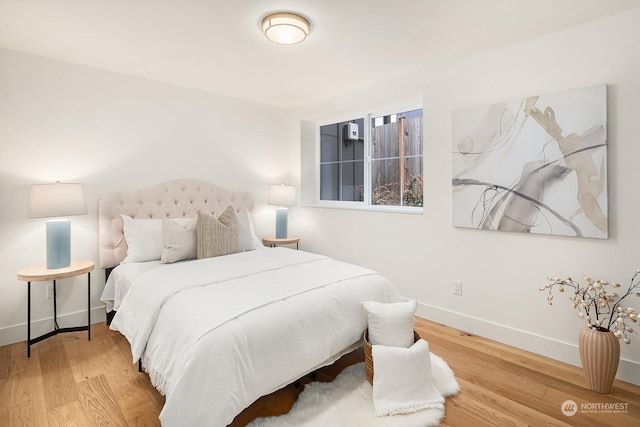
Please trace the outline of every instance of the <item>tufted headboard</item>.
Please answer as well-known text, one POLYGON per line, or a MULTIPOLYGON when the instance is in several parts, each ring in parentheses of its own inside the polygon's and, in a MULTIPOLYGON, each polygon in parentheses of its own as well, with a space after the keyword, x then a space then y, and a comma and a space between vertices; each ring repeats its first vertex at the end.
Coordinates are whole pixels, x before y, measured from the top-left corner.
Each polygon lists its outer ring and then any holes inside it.
POLYGON ((211 214, 219 215, 231 204, 238 212, 247 211, 252 213, 255 205, 252 193, 227 191, 204 181, 189 179, 183 179, 166 182, 153 187, 137 191, 104 194, 99 200, 99 220, 100 268, 109 268, 117 266, 127 255, 127 244, 124 238, 122 214, 135 218, 164 218, 193 217, 200 211, 211 214))

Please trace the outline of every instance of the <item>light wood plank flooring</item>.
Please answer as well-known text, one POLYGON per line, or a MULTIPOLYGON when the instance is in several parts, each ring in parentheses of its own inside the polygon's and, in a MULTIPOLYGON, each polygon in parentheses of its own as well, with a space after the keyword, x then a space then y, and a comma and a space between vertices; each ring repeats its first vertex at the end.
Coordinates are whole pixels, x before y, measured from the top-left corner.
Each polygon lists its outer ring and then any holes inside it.
MULTIPOLYGON (((443 357, 454 371, 462 389, 461 393, 446 401, 446 416, 442 425, 456 427, 509 426, 640 426, 640 388, 617 380, 612 394, 604 395, 587 390, 581 369, 418 318, 415 330, 429 342, 431 351, 443 357), (567 400, 575 400, 579 412, 570 418, 562 414, 560 405, 567 400), (597 408, 597 404, 620 403, 625 409, 620 413, 609 413, 597 408), (591 406, 593 414, 580 408, 583 403, 591 406)), ((26 358, 25 342, 0 347, 0 426, 159 426, 158 415, 165 400, 151 385, 147 376, 137 372, 137 365, 131 364, 131 355, 128 343, 120 334, 109 330, 103 323, 92 326, 92 341, 87 341, 84 332, 62 334, 32 346, 32 358, 26 358)), ((288 411, 302 389, 291 385, 257 401, 238 416, 231 426, 243 426, 256 417, 280 414, 288 411)), ((344 367, 364 360, 361 349, 344 357, 333 365, 319 370, 318 380, 331 381, 344 367)), ((312 380, 303 378, 303 385, 312 380)))

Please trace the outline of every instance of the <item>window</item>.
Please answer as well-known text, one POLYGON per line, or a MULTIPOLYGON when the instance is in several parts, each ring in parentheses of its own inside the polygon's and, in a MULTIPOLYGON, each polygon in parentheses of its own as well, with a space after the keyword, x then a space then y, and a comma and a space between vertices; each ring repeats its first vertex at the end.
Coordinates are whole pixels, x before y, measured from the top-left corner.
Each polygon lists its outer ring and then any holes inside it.
POLYGON ((320 126, 320 200, 360 202, 364 205, 408 207, 423 207, 423 191, 422 108, 389 114, 372 115, 362 118, 320 126))

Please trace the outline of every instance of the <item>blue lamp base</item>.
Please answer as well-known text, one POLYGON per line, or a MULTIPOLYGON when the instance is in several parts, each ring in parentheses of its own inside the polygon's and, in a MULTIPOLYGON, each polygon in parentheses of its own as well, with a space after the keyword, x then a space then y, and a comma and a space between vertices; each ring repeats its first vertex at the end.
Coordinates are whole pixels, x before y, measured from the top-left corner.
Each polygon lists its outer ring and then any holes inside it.
POLYGON ((70 220, 66 219, 55 219, 46 221, 46 239, 47 243, 46 262, 46 269, 55 269, 67 267, 70 265, 70 220))
POLYGON ((276 209, 276 235, 275 237, 279 239, 287 237, 288 221, 288 209, 285 207, 280 207, 276 209))

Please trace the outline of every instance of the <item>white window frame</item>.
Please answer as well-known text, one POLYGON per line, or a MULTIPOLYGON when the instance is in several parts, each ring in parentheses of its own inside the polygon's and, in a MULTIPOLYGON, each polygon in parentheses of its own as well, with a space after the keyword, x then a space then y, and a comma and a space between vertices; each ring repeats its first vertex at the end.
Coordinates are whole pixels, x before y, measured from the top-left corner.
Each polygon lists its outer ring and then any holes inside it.
MULTIPOLYGON (((424 110, 422 105, 411 104, 411 105, 395 108, 383 109, 364 114, 353 114, 340 116, 336 119, 334 118, 321 121, 317 123, 316 130, 316 141, 315 145, 316 149, 315 176, 315 206, 327 208, 365 210, 372 211, 423 214, 423 207, 407 206, 373 205, 371 198, 372 194, 371 181, 372 166, 371 149, 371 118, 419 109, 424 110), (364 201, 320 200, 321 188, 321 161, 320 163, 321 155, 320 130, 322 126, 329 125, 351 120, 364 117, 365 126, 363 131, 364 135, 364 163, 363 167, 364 201)), ((424 134, 423 136, 422 158, 423 160, 423 177, 424 175, 424 134)))

